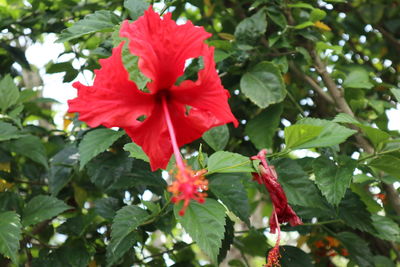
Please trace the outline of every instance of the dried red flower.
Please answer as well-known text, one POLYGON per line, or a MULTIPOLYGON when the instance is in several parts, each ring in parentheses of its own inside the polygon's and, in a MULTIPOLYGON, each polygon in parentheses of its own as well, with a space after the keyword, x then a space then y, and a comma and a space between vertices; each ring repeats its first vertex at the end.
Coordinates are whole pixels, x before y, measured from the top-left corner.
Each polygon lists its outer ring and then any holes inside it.
MULTIPOLYGON (((264 149, 259 152, 257 156, 250 157, 254 160, 260 160, 259 171, 261 173, 253 173, 253 178, 260 184, 264 184, 268 191, 270 195, 273 205, 274 209, 273 213, 276 213, 277 217, 277 220, 270 219, 270 225, 271 233, 275 233, 276 229, 279 227, 278 223, 289 222, 291 226, 294 226, 302 224, 301 220, 296 214, 293 210, 288 203, 286 195, 278 181, 277 174, 273 166, 269 166, 265 158, 266 154, 266 150, 264 149)), ((274 216, 272 214, 271 218, 274 216)))
POLYGON ((233 122, 237 127, 238 123, 233 115, 227 101, 230 94, 223 87, 215 67, 214 56, 214 49, 205 44, 204 40, 212 36, 201 27, 196 27, 190 21, 182 25, 178 25, 171 18, 171 12, 161 17, 150 7, 141 18, 132 23, 126 21, 122 24, 120 35, 128 38, 130 52, 139 57, 138 66, 141 72, 152 81, 147 83, 148 93, 139 90, 135 83, 129 79, 129 75, 122 62, 121 54, 124 43, 113 49, 112 56, 107 59, 100 60, 101 70, 94 71, 96 75, 93 86, 86 86, 78 82, 72 85, 78 89, 78 97, 68 101, 69 107, 69 112, 80 112, 80 119, 92 127, 102 126, 123 128, 135 143, 140 145, 149 158, 152 170, 160 168, 165 169, 173 151, 170 132, 165 117, 169 114, 178 147, 191 142, 201 137, 204 132, 215 126, 233 122), (186 60, 202 56, 205 68, 199 71, 197 81, 186 80, 177 85, 177 78, 183 75, 186 60), (144 121, 137 120, 145 116, 144 121))
POLYGON ((172 202, 175 203, 183 201, 183 205, 181 210, 179 211, 179 215, 182 216, 185 214, 186 209, 190 203, 192 199, 204 204, 207 194, 203 192, 208 189, 208 182, 203 175, 207 171, 203 170, 196 172, 187 167, 183 170, 178 169, 177 173, 175 176, 176 179, 168 189, 169 192, 173 193, 172 202))
POLYGON ((262 149, 256 156, 251 157, 252 160, 260 160, 259 169, 259 173, 253 173, 253 179, 257 181, 260 184, 264 184, 268 191, 273 204, 273 211, 269 221, 270 229, 271 234, 278 231, 278 238, 274 247, 269 253, 266 266, 271 267, 279 266, 279 260, 280 256, 279 252, 280 234, 280 223, 289 222, 291 226, 294 226, 302 224, 301 220, 292 209, 288 203, 286 195, 278 181, 277 174, 274 167, 269 165, 266 160, 266 150, 262 149))

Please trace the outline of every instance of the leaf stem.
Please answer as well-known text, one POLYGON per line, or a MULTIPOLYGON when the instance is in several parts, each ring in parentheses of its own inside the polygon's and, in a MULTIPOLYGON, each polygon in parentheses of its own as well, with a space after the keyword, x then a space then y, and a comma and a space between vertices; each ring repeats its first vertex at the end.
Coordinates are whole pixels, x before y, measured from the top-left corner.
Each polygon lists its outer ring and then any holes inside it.
POLYGON ((378 157, 378 156, 391 153, 394 152, 400 151, 400 148, 395 148, 397 149, 388 150, 380 152, 379 152, 372 154, 369 155, 364 157, 357 160, 359 162, 365 161, 367 159, 378 157))

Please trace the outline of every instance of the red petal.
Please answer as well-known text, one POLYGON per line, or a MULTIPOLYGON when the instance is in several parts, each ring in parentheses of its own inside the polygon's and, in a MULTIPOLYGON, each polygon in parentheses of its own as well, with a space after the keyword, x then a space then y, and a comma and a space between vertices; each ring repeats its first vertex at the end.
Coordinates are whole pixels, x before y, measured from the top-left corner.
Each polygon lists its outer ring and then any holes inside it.
POLYGON ((108 127, 131 127, 141 123, 136 120, 139 116, 144 115, 149 116, 150 112, 154 105, 154 101, 151 95, 141 92, 133 82, 129 80, 129 76, 122 63, 121 54, 123 43, 113 50, 112 56, 106 59, 100 60, 101 69, 95 71, 96 76, 93 86, 86 86, 78 82, 72 84, 78 91, 78 97, 68 101, 69 107, 68 112, 80 112, 79 119, 86 122, 89 126, 94 127, 101 125, 108 127))
POLYGON ((129 37, 129 49, 134 55, 139 56, 139 67, 143 74, 154 81, 149 86, 150 90, 154 93, 158 90, 163 89, 169 89, 184 72, 185 61, 190 58, 198 57, 201 53, 204 46, 206 46, 203 41, 212 35, 208 33, 201 27, 195 27, 189 20, 186 24, 178 25, 171 18, 171 13, 165 14, 162 19, 150 6, 143 16, 131 24, 127 21, 124 22, 120 30, 121 37, 129 37))
POLYGON ((229 93, 222 85, 215 67, 214 56, 214 47, 203 47, 203 51, 202 53, 205 67, 198 74, 198 80, 194 82, 189 80, 184 81, 179 86, 175 86, 170 90, 174 100, 211 114, 215 117, 215 124, 211 126, 226 124, 232 121, 237 128, 238 122, 231 112, 228 102, 229 93))

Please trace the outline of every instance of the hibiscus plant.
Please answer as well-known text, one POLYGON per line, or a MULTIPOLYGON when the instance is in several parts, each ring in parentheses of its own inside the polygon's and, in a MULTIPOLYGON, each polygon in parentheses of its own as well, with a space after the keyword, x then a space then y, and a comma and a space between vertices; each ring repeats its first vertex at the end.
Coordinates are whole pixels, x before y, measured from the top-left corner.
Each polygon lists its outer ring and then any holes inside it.
POLYGON ((266 0, 166 1, 135 0, 115 1, 91 0, 7 1, 0 6, 0 266, 338 266, 398 266, 400 259, 400 117, 400 34, 400 4, 397 0, 355 1, 338 0, 314 1, 266 0), (30 61, 29 45, 43 43, 62 52, 43 68, 30 61), (63 80, 65 87, 73 97, 64 98, 62 121, 55 107, 61 104, 46 96, 46 92, 62 90, 47 83, 52 74, 63 80))

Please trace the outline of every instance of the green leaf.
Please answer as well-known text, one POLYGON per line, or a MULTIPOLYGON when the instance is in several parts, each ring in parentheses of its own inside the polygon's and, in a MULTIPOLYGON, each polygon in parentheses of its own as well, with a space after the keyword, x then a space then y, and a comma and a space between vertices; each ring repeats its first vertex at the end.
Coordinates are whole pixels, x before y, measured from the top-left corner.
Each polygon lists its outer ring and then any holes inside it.
POLYGON ((252 68, 247 72, 243 75, 240 81, 240 86, 244 94, 254 103, 261 108, 265 108, 272 104, 279 103, 283 101, 286 95, 286 91, 282 76, 278 67, 274 63, 263 61, 252 68))
POLYGON ((344 196, 347 189, 350 185, 353 175, 354 170, 357 164, 356 161, 349 158, 342 158, 345 159, 336 163, 329 159, 322 156, 313 161, 313 167, 315 175, 315 181, 318 187, 326 198, 328 202, 335 206, 339 204, 341 200, 344 196))
POLYGON ((323 10, 316 8, 315 8, 311 11, 310 16, 310 20, 313 22, 319 21, 325 18, 326 16, 326 12, 323 10))
POLYGON ((350 259, 354 260, 359 266, 368 267, 373 267, 373 261, 372 254, 367 244, 364 239, 362 239, 355 234, 350 232, 342 232, 336 235, 337 238, 348 251, 350 259))
POLYGON ((56 196, 63 187, 71 180, 73 167, 78 162, 79 156, 78 150, 76 147, 68 146, 63 149, 56 154, 50 161, 50 166, 48 179, 49 181, 49 190, 53 196, 56 196))
POLYGON ((218 174, 215 174, 209 177, 209 190, 219 198, 227 207, 230 210, 243 221, 249 224, 250 208, 247 193, 241 181, 243 179, 247 178, 245 174, 239 173, 222 173, 218 174))
POLYGON ((377 158, 372 160, 368 165, 368 166, 376 168, 385 172, 398 178, 400 178, 400 158, 390 155, 382 155, 377 158))
POLYGON ((306 3, 300 2, 299 3, 291 4, 286 5, 291 8, 300 8, 311 9, 311 10, 315 8, 311 5, 306 3))
POLYGON ((283 104, 278 104, 276 105, 272 105, 252 119, 246 124, 245 130, 245 134, 249 137, 251 141, 257 149, 269 148, 272 147, 272 141, 275 134, 279 125, 281 115, 283 111, 283 104))
POLYGON ((9 258, 17 265, 18 259, 18 251, 20 247, 19 241, 22 237, 21 236, 21 225, 19 215, 14 211, 8 211, 0 213, 0 253, 9 258))
POLYGON ((86 34, 102 31, 112 31, 114 27, 120 23, 121 19, 116 15, 112 11, 101 10, 96 12, 93 14, 89 14, 83 19, 77 22, 70 27, 62 31, 59 38, 56 42, 60 43, 69 41, 76 38, 80 37, 86 34))
POLYGON ((282 186, 285 192, 287 197, 290 204, 302 206, 307 207, 312 207, 325 209, 326 207, 324 203, 325 202, 323 198, 320 194, 318 189, 315 185, 309 178, 307 174, 296 161, 286 158, 275 160, 270 163, 275 166, 275 169, 278 175, 278 181, 282 186))
POLYGON ((356 125, 361 123, 352 116, 348 114, 344 113, 340 113, 338 114, 337 114, 332 122, 339 123, 347 123, 354 124, 356 125))
POLYGON ((16 127, 11 124, 0 121, 0 130, 1 128, 0 137, 0 141, 5 141, 7 140, 19 138, 21 136, 17 127, 16 127))
POLYGON ((285 140, 288 148, 295 149, 311 148, 320 147, 327 147, 337 145, 345 141, 347 138, 356 133, 356 131, 347 128, 331 121, 319 119, 311 118, 307 118, 299 121, 294 125, 287 127, 285 130, 285 140), (301 127, 297 127, 292 130, 290 128, 295 126, 300 125, 302 126, 307 125, 305 128, 301 127), (287 138, 286 136, 287 131, 289 135, 287 138), (319 132, 318 135, 315 133, 319 132))
POLYGON ((230 152, 222 151, 218 151, 210 156, 208 160, 208 172, 209 174, 218 172, 221 173, 245 172, 255 172, 251 162, 250 158, 243 156, 239 154, 230 152))
POLYGON ((235 223, 228 218, 230 217, 226 217, 226 222, 225 226, 224 237, 222 241, 222 245, 219 251, 218 256, 218 262, 219 264, 224 260, 234 241, 234 225, 235 223))
POLYGON ((38 195, 32 199, 28 202, 23 210, 22 221, 22 226, 27 226, 38 223, 56 216, 61 213, 70 208, 70 207, 60 200, 56 198, 51 196, 42 195, 38 195))
POLYGON ((371 141, 375 148, 376 148, 382 143, 386 141, 390 138, 390 135, 387 133, 379 129, 364 125, 360 124, 357 125, 368 138, 371 141))
MULTIPOLYGON (((362 201, 366 206, 368 211, 371 213, 376 213, 383 209, 382 208, 374 199, 372 195, 369 191, 370 190, 365 190, 365 185, 354 183, 352 183, 350 187, 352 191, 358 195, 362 201)), ((366 176, 369 178, 372 178, 370 177, 366 176)))
POLYGON ((373 257, 374 265, 376 267, 396 267, 393 261, 386 257, 380 255, 376 255, 373 257))
POLYGON ((131 81, 135 82, 135 83, 141 91, 142 90, 146 87, 146 84, 151 80, 145 76, 140 70, 138 66, 138 63, 139 57, 131 53, 128 46, 128 42, 126 42, 122 50, 122 60, 125 68, 129 74, 129 77, 131 81))
POLYGON ((250 17, 246 18, 239 23, 236 28, 234 34, 238 43, 250 44, 254 44, 266 31, 267 25, 266 14, 264 9, 262 9, 250 17))
POLYGON ((370 89, 374 86, 369 80, 369 75, 367 71, 363 68, 359 67, 352 67, 349 74, 347 74, 342 86, 345 88, 357 88, 370 89))
POLYGON ((184 216, 177 215, 182 206, 182 202, 177 205, 174 205, 174 210, 175 216, 184 229, 199 246, 210 258, 212 262, 217 263, 217 257, 224 237, 225 215, 225 208, 214 199, 207 198, 204 204, 200 204, 192 200, 190 204, 187 208, 184 216))
POLYGON ((144 11, 148 9, 149 4, 148 1, 144 0, 125 0, 124 2, 124 6, 128 11, 130 15, 131 20, 133 20, 133 21, 137 19, 142 15, 143 15, 144 11))
POLYGON ((42 165, 47 169, 48 168, 48 164, 46 152, 45 148, 40 139, 36 136, 29 135, 20 138, 16 140, 11 141, 10 146, 11 151, 26 157, 42 165))
POLYGON ((114 218, 116 212, 120 207, 118 199, 117 199, 113 197, 107 197, 109 198, 104 198, 98 199, 94 202, 94 206, 95 212, 101 216, 106 219, 111 220, 114 218))
POLYGON ((131 206, 126 206, 119 210, 118 210, 116 215, 113 221, 111 235, 111 239, 110 243, 107 247, 107 266, 110 266, 117 262, 133 245, 135 238, 133 231, 141 224, 145 222, 149 218, 149 214, 144 210, 134 205, 129 205, 131 206))
POLYGON ((111 187, 115 183, 122 177, 131 173, 133 159, 127 157, 125 153, 116 154, 109 152, 105 152, 94 159, 87 164, 86 169, 91 182, 95 184, 99 188, 106 190, 111 187))
POLYGON ((398 224, 391 219, 387 217, 374 214, 373 216, 372 214, 372 221, 374 226, 377 231, 378 232, 373 234, 381 239, 398 243, 400 242, 400 228, 398 224))
POLYGON ((314 267, 314 265, 311 258, 309 254, 305 253, 304 251, 299 248, 293 246, 289 246, 285 245, 280 247, 280 252, 281 256, 280 261, 281 267, 314 267))
POLYGON ((251 230, 246 234, 241 236, 235 237, 235 241, 234 245, 240 249, 240 251, 253 256, 257 256, 264 257, 267 250, 268 250, 269 246, 267 240, 265 236, 262 232, 253 230, 251 230))
POLYGON ((391 88, 390 90, 392 94, 393 94, 397 101, 398 102, 400 103, 400 89, 398 88, 391 88))
POLYGON ((344 198, 339 205, 339 212, 338 216, 345 221, 348 226, 354 229, 358 229, 362 231, 366 231, 371 233, 375 232, 374 228, 372 224, 371 215, 366 208, 365 204, 361 201, 358 195, 354 193, 350 190, 347 191, 344 198))
POLYGON ((1 113, 5 113, 6 110, 10 107, 17 103, 17 102, 19 98, 19 91, 12 78, 8 73, 4 78, 0 80, 0 107, 1 113))
POLYGON ((80 170, 82 170, 85 165, 93 158, 110 147, 115 141, 126 133, 123 131, 114 131, 110 129, 95 129, 84 135, 83 140, 79 143, 80 165, 80 170))
POLYGON ((324 128, 320 126, 308 125, 292 125, 290 126, 285 128, 284 131, 285 141, 287 149, 288 148, 295 148, 300 146, 310 141, 315 139, 319 136, 323 129, 324 128))
POLYGON ((149 158, 148 157, 144 152, 140 146, 132 142, 125 145, 124 145, 123 149, 131 154, 128 156, 138 159, 140 159, 146 162, 149 162, 149 158))
POLYGON ((227 144, 229 140, 229 130, 227 125, 225 123, 225 125, 214 127, 208 131, 204 133, 202 137, 204 141, 206 141, 208 145, 216 151, 223 150, 227 144))

